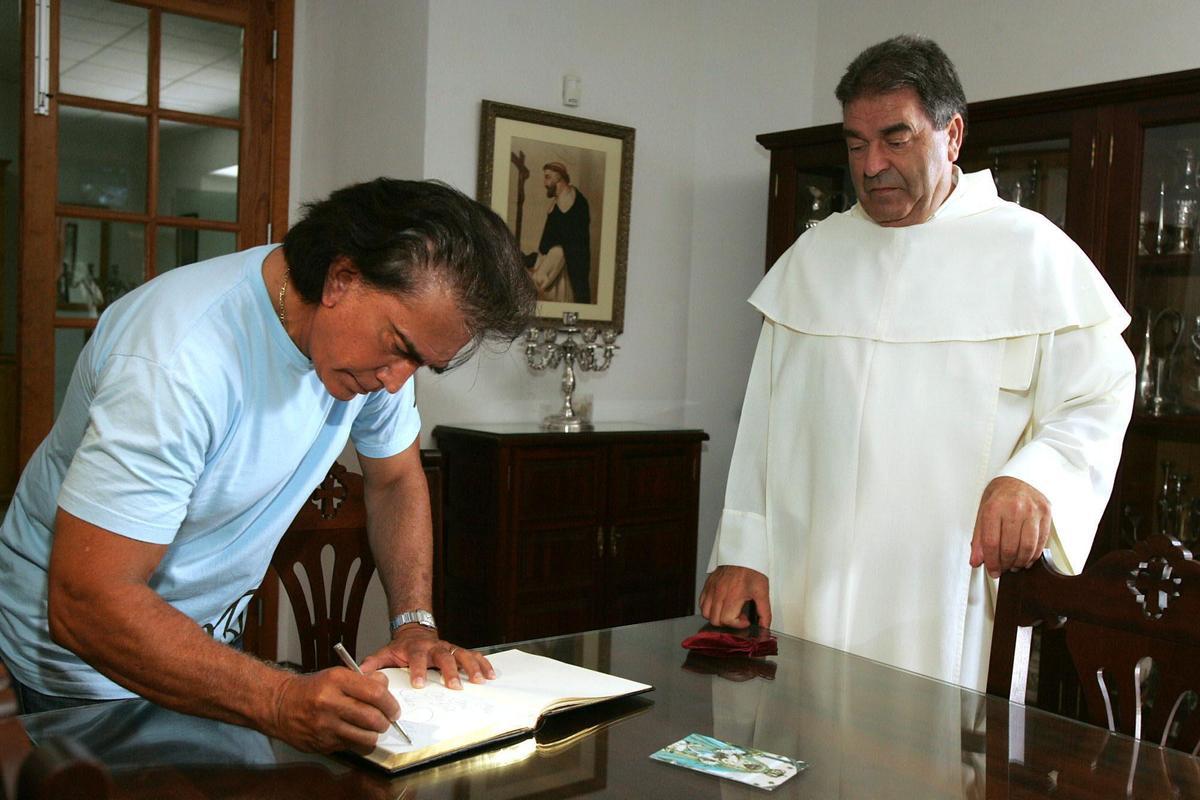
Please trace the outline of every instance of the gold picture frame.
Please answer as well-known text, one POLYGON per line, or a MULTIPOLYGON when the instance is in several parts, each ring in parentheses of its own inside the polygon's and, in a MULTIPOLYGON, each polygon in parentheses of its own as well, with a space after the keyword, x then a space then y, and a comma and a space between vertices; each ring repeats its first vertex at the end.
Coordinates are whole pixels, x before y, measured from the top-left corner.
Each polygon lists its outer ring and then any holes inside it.
POLYGON ((502 217, 517 238, 531 274, 539 288, 536 317, 547 322, 560 322, 564 312, 576 312, 581 325, 623 332, 635 132, 633 128, 486 100, 482 104, 478 183, 478 198, 502 217))

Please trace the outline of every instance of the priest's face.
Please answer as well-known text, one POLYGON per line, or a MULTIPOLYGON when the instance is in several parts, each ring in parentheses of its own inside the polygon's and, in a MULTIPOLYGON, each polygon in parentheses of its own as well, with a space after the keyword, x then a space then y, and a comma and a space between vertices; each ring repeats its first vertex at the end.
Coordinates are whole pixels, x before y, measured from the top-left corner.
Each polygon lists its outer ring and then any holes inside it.
POLYGON ((882 226, 899 227, 919 224, 929 219, 953 189, 953 163, 957 159, 963 136, 963 119, 956 113, 944 130, 937 130, 925 112, 915 90, 907 87, 896 91, 852 99, 843 108, 843 130, 848 149, 849 166, 859 202, 868 215, 882 226))

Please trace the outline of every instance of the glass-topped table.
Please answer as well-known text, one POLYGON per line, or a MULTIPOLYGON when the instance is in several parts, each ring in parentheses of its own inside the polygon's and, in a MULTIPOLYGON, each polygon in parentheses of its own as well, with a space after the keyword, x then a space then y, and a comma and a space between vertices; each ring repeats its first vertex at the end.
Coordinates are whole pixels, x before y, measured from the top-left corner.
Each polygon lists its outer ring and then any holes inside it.
POLYGON ((522 643, 518 648, 655 685, 655 691, 550 718, 535 736, 407 773, 391 776, 353 758, 307 755, 250 730, 170 712, 139 699, 21 717, 34 743, 61 736, 80 742, 109 768, 121 797, 456 798, 759 798, 761 791, 651 760, 649 754, 694 732, 807 761, 809 769, 771 793, 782 798, 833 798, 1200 797, 1200 759, 899 670, 798 639, 779 636, 779 655, 762 660, 722 660, 688 654, 679 643, 703 626, 697 616, 522 643))

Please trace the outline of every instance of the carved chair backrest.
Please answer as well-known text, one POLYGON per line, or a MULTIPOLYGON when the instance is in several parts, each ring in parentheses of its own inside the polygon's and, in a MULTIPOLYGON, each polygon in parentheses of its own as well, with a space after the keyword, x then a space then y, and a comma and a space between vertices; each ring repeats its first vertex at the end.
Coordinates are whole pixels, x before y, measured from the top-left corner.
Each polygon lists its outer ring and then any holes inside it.
POLYGON ((301 510, 278 545, 272 559, 272 566, 283 584, 296 620, 301 648, 302 665, 305 671, 315 671, 339 664, 332 646, 340 641, 357 658, 355 647, 364 598, 375 567, 368 540, 362 477, 335 463, 324 480, 301 510))
POLYGON ((1155 743, 1195 753, 1200 746, 1200 565, 1179 541, 1157 534, 1138 542, 1133 549, 1108 553, 1077 576, 1066 576, 1055 568, 1048 552, 1031 569, 1005 574, 1000 580, 987 687, 988 693, 1024 703, 1031 628, 1065 628, 1066 645, 1082 686, 1089 722, 1155 743))

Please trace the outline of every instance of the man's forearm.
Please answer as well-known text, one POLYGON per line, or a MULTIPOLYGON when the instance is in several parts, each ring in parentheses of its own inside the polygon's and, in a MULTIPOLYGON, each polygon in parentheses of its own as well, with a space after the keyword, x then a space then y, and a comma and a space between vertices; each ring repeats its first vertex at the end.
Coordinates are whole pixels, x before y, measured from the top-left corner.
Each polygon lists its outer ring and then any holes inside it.
MULTIPOLYGON (((418 445, 414 442, 407 450, 390 458, 380 459, 362 458, 369 533, 371 545, 393 616, 407 610, 432 608, 432 530, 428 487, 421 464, 418 445)), ((448 689, 461 689, 460 670, 475 684, 494 677, 494 671, 481 655, 441 640, 438 634, 415 625, 403 627, 394 632, 389 643, 363 661, 364 670, 391 666, 408 666, 414 687, 423 686, 427 668, 439 669, 448 689)))
POLYGON ((256 728, 269 733, 274 726, 278 695, 291 675, 213 640, 192 620, 165 602, 149 586, 125 583, 113 587, 101 597, 71 596, 70 591, 56 593, 52 607, 54 638, 116 683, 167 708, 256 728))
POLYGON ((369 540, 392 616, 406 610, 432 608, 432 526, 428 487, 418 461, 416 470, 408 470, 388 482, 373 486, 368 482, 366 492, 369 540))

